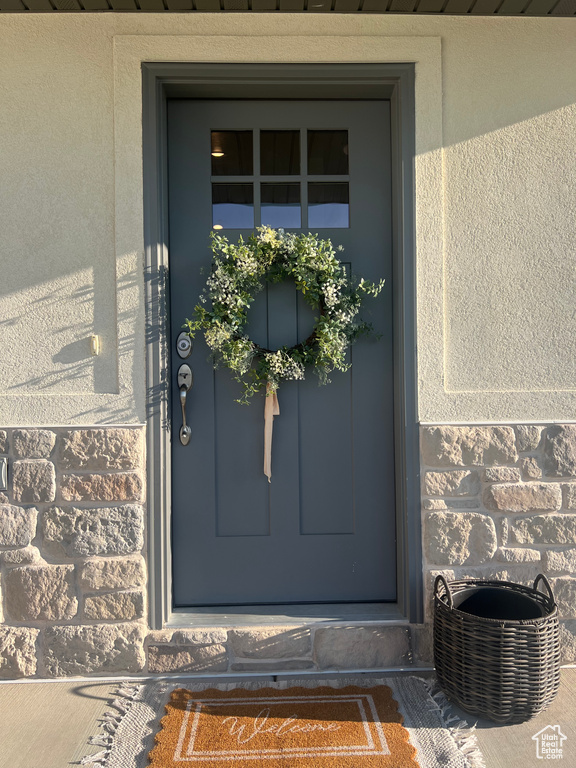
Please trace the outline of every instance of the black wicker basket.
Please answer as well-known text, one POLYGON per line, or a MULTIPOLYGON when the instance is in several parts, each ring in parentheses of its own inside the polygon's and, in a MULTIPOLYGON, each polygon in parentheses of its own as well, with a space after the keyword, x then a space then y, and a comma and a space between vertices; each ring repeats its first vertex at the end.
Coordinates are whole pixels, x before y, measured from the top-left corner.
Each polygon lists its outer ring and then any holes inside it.
POLYGON ((556 695, 559 687, 560 647, 557 608, 551 588, 545 576, 539 574, 532 588, 509 582, 478 580, 464 580, 447 583, 443 576, 437 576, 434 587, 434 657, 438 681, 448 698, 468 712, 502 723, 518 723, 530 719, 548 707, 556 695), (544 594, 537 589, 541 581, 549 594, 544 594))

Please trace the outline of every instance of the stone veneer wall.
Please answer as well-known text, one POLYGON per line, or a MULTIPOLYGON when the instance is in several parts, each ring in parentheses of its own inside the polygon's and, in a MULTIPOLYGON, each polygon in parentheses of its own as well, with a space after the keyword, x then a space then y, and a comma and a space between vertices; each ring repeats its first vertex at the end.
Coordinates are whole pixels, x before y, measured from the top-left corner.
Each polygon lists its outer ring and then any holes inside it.
POLYGON ((425 626, 396 626, 389 624, 330 625, 312 624, 306 627, 268 627, 245 629, 183 630, 152 633, 148 639, 148 670, 155 673, 240 671, 249 672, 395 667, 432 663, 431 623, 432 585, 438 572, 450 579, 469 577, 506 579, 531 585, 539 572, 545 573, 552 583, 561 616, 563 662, 576 661, 576 425, 516 426, 422 427, 421 432, 423 540, 426 595, 425 626))
POLYGON ((144 430, 140 427, 114 428, 0 429, 0 455, 9 458, 9 491, 0 494, 0 678, 48 677, 143 673, 272 673, 284 671, 404 667, 431 662, 431 585, 440 571, 450 579, 464 577, 500 578, 531 584, 540 570, 550 578, 559 606, 562 622, 563 662, 576 661, 576 425, 522 426, 425 427, 421 428, 424 567, 427 590, 425 626, 371 622, 312 622, 307 626, 281 626, 148 630, 146 615, 144 430))
POLYGON ((97 428, 87 429, 10 429, 0 431, 0 455, 9 459, 9 490, 0 494, 0 560, 1 576, 0 629, 0 678, 31 676, 49 677, 141 671, 145 664, 144 641, 146 634, 146 570, 143 552, 145 541, 144 501, 145 495, 144 453, 144 432, 142 428, 97 428))
POLYGON ((576 661, 576 425, 521 425, 513 426, 424 427, 421 431, 424 567, 428 590, 427 609, 428 623, 431 617, 431 588, 437 572, 451 579, 468 577, 504 579, 530 585, 540 571, 549 579, 557 600, 561 622, 562 658, 565 663, 576 661))

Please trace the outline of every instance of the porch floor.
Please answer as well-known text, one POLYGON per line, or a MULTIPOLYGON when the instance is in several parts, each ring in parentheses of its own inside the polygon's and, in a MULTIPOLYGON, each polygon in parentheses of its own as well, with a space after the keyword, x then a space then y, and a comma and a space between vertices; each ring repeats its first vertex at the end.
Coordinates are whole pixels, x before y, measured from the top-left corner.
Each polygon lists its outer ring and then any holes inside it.
MULTIPOLYGON (((87 681, 12 682, 0 684, 0 768, 61 768, 79 763, 82 757, 101 748, 87 746, 88 738, 98 731, 98 719, 105 711, 116 687, 115 681, 87 681)), ((559 725, 567 740, 564 744, 565 759, 561 762, 567 767, 576 765, 576 667, 562 670, 560 693, 548 710, 528 723, 510 726, 499 726, 487 721, 477 721, 477 737, 488 768, 528 768, 543 764, 536 756, 536 744, 531 737, 547 725, 559 725)), ((463 718, 472 724, 476 719, 461 713, 463 718)))

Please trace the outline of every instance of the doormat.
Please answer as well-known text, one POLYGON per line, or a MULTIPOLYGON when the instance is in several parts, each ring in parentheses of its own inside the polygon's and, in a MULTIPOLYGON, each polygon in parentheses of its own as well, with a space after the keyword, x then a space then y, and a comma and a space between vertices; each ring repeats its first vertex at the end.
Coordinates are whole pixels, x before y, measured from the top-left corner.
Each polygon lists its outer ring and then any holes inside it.
POLYGON ((346 768, 350 766, 365 768, 486 768, 477 744, 474 728, 453 713, 450 705, 433 680, 410 676, 378 677, 374 675, 343 675, 330 678, 289 678, 279 681, 245 681, 234 683, 194 683, 189 679, 154 679, 139 683, 126 681, 120 685, 110 709, 102 718, 100 734, 91 737, 92 753, 82 759, 81 764, 104 768, 236 768, 259 768, 258 760, 264 768, 346 768), (221 724, 228 717, 222 739, 217 739, 209 727, 211 717, 221 724), (199 752, 219 753, 209 762, 199 752), (279 745, 293 750, 280 753, 279 745), (280 754, 289 754, 289 758, 280 761, 280 754), (303 752, 314 750, 312 758, 303 752))
POLYGON ((151 768, 181 768, 191 765, 201 768, 230 768, 234 763, 261 768, 300 768, 309 764, 322 768, 420 768, 414 759, 416 749, 408 743, 409 734, 401 724, 403 719, 389 687, 360 688, 351 686, 343 689, 325 687, 309 688, 295 687, 280 691, 275 689, 220 691, 214 689, 198 694, 181 688, 173 692, 150 756, 151 768))

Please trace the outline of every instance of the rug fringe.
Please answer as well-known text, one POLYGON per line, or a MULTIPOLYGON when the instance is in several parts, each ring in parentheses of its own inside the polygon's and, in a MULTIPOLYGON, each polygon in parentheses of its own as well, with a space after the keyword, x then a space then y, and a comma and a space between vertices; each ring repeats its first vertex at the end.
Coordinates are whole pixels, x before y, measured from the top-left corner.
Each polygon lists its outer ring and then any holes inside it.
POLYGON ((107 747, 111 743, 112 739, 112 735, 98 735, 90 737, 89 742, 91 745, 107 747))
POLYGON ((470 768, 486 768, 483 756, 478 746, 476 734, 476 724, 471 725, 454 713, 453 706, 438 685, 436 681, 419 677, 418 679, 423 683, 430 696, 432 708, 437 711, 444 725, 450 733, 459 749, 466 758, 470 768))
POLYGON ((143 684, 122 681, 114 693, 115 697, 109 705, 117 711, 109 710, 100 718, 100 728, 102 732, 89 738, 89 744, 104 747, 102 751, 86 756, 80 760, 80 765, 98 765, 105 768, 110 755, 116 730, 129 711, 137 695, 143 688, 143 684))
POLYGON ((98 764, 104 766, 110 750, 104 750, 104 751, 90 755, 83 758, 80 762, 82 765, 91 764, 98 764))

